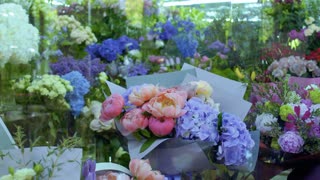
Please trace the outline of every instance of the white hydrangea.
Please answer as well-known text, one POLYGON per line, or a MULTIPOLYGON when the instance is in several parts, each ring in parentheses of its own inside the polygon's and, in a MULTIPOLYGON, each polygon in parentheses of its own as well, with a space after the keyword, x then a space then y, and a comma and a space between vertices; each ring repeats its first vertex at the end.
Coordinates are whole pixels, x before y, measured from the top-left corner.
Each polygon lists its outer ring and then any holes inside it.
POLYGON ((307 17, 309 18, 305 19, 305 23, 308 25, 312 24, 315 20, 313 17, 307 17))
POLYGON ((55 28, 59 31, 63 28, 67 27, 70 32, 70 36, 73 41, 77 44, 81 44, 84 43, 87 45, 93 44, 93 43, 97 42, 97 40, 90 27, 83 27, 80 22, 75 19, 74 16, 73 16, 61 15, 63 16, 58 16, 58 17, 55 24, 55 28))
POLYGON ((26 64, 31 61, 34 56, 38 54, 39 34, 38 30, 28 22, 28 16, 22 6, 16 4, 10 3, 5 3, 0 5, 0 67, 4 67, 5 64, 9 62, 15 64, 26 64))
POLYGON ((264 133, 265 133, 272 130, 272 128, 267 125, 277 121, 277 117, 276 119, 272 114, 267 113, 263 113, 259 115, 256 118, 255 124, 257 129, 264 133))

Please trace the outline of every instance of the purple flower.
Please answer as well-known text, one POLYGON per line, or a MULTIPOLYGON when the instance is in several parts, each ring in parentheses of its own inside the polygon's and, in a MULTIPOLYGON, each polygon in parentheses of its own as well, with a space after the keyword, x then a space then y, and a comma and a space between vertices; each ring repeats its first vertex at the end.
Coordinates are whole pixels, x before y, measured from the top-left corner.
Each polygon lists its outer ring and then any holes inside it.
POLYGON ((82 176, 83 176, 85 180, 95 180, 96 178, 95 170, 96 166, 96 162, 94 160, 88 159, 84 164, 82 168, 82 176))
POLYGON ((310 129, 310 135, 313 137, 320 138, 320 125, 313 124, 310 129))
POLYGON ((249 132, 246 127, 245 123, 237 116, 223 112, 222 117, 222 124, 221 128, 222 132, 220 138, 221 145, 219 147, 217 155, 219 160, 224 159, 224 165, 241 165, 246 162, 250 154, 251 149, 254 147, 254 142, 249 132))
POLYGON ((128 77, 136 76, 141 75, 145 75, 149 72, 149 68, 147 67, 146 66, 144 63, 139 63, 141 64, 136 64, 130 67, 129 68, 128 73, 128 77))
POLYGON ((228 47, 226 47, 226 45, 220 41, 218 40, 214 42, 209 45, 208 48, 211 49, 216 50, 220 53, 225 54, 229 52, 230 52, 230 48, 228 47))
POLYGON ((187 139, 193 139, 191 140, 199 139, 203 141, 208 141, 212 142, 217 145, 219 137, 217 126, 217 115, 220 113, 209 105, 204 103, 202 99, 195 97, 190 98, 183 109, 187 111, 187 113, 177 119, 176 127, 176 136, 181 137, 187 139))
POLYGON ((283 151, 285 152, 294 153, 300 153, 302 150, 303 144, 304 146, 304 141, 300 135, 296 132, 292 131, 287 131, 287 132, 281 135, 278 140, 278 143, 283 151))
POLYGON ((291 40, 298 39, 302 41, 306 40, 305 39, 304 30, 302 30, 299 32, 295 31, 297 30, 292 30, 288 33, 288 37, 289 36, 291 40))
POLYGON ((97 75, 105 70, 106 66, 103 62, 102 64, 99 58, 94 59, 86 58, 81 60, 77 60, 70 56, 66 57, 60 57, 56 63, 51 63, 50 66, 51 69, 53 74, 59 75, 61 76, 68 73, 72 71, 77 71, 81 73, 90 83, 91 84, 93 84, 97 75))
POLYGON ((118 55, 121 55, 122 53, 121 48, 120 50, 120 45, 118 40, 115 40, 110 38, 108 39, 103 41, 99 49, 100 56, 106 60, 108 61, 106 62, 111 62, 117 59, 118 55))

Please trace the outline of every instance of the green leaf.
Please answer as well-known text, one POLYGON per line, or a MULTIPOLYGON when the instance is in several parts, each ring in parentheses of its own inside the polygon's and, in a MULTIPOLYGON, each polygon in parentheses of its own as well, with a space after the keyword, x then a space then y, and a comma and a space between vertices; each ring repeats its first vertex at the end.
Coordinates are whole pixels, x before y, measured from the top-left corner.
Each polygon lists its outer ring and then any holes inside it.
POLYGON ((145 129, 141 129, 140 132, 142 135, 143 136, 147 138, 150 138, 151 136, 150 132, 149 131, 145 129))
POLYGON ((153 144, 157 138, 151 137, 153 138, 148 139, 145 143, 144 142, 140 149, 140 152, 138 153, 142 153, 143 152, 153 144))

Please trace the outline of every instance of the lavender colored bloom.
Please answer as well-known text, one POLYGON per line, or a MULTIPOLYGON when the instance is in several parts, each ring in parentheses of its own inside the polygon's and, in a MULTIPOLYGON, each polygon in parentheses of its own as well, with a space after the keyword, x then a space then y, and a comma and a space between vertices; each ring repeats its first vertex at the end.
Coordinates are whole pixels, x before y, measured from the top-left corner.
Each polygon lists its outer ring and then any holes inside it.
POLYGON ((129 99, 129 95, 130 95, 133 89, 141 87, 139 86, 133 86, 129 88, 122 94, 123 99, 124 97, 125 106, 124 111, 127 112, 135 108, 136 108, 136 106, 130 103, 129 99))
POLYGON ((185 34, 183 33, 178 35, 173 38, 182 56, 183 57, 185 58, 190 57, 194 57, 195 53, 197 52, 198 42, 192 35, 191 33, 185 34))
POLYGON ((176 136, 181 137, 185 139, 189 139, 194 140, 199 139, 203 141, 210 141, 217 145, 219 138, 217 123, 218 125, 217 118, 219 112, 215 109, 209 105, 204 103, 203 100, 197 97, 193 97, 189 99, 184 108, 187 112, 182 116, 177 119, 176 127, 176 136))
POLYGON ((167 21, 166 23, 162 25, 162 31, 159 35, 159 38, 162 40, 169 40, 174 36, 177 34, 178 34, 178 30, 174 27, 170 21, 167 21))
POLYGON ((85 180, 96 180, 96 176, 95 172, 96 166, 96 162, 94 160, 88 159, 84 164, 82 168, 82 176, 83 176, 85 180))
POLYGON ((320 125, 313 124, 310 129, 310 135, 317 138, 320 138, 320 125))
POLYGON ((119 43, 119 47, 121 52, 125 52, 123 51, 127 50, 129 51, 135 49, 139 49, 139 44, 137 40, 130 38, 124 35, 122 36, 118 39, 119 43))
POLYGON ((103 41, 100 47, 99 48, 99 52, 101 57, 105 59, 107 62, 111 62, 117 59, 118 55, 121 55, 122 53, 121 48, 120 50, 120 45, 118 40, 115 40, 110 38, 108 39, 103 41))
POLYGON ((69 73, 62 76, 61 77, 66 80, 70 81, 70 83, 73 87, 73 91, 67 93, 65 98, 69 103, 71 107, 72 113, 74 116, 78 116, 80 113, 85 104, 84 97, 84 95, 88 93, 89 91, 90 86, 89 82, 85 79, 80 72, 77 71, 73 71, 69 73))
POLYGON ((53 74, 59 75, 61 76, 68 73, 72 71, 76 71, 80 72, 83 76, 85 76, 88 81, 92 84, 93 84, 97 75, 105 70, 106 66, 104 63, 101 63, 100 59, 96 58, 96 59, 85 58, 81 60, 77 60, 70 56, 66 57, 60 57, 56 63, 51 63, 50 66, 51 69, 53 74))
POLYGON ((287 132, 281 135, 278 140, 278 143, 283 151, 285 152, 294 153, 299 153, 301 152, 303 148, 302 148, 304 144, 304 140, 302 138, 297 132, 291 131, 287 131, 287 132))
POLYGON ((182 30, 184 32, 188 33, 194 30, 195 28, 195 24, 191 21, 180 20, 179 22, 178 20, 177 27, 177 28, 182 30))
POLYGON ((212 43, 207 47, 210 49, 217 50, 219 52, 223 54, 228 54, 226 53, 230 52, 230 48, 228 47, 226 47, 226 45, 220 41, 218 40, 212 43))
POLYGON ((92 44, 88 46, 87 46, 85 50, 86 50, 92 59, 96 58, 100 58, 100 56, 99 49, 101 45, 99 44, 92 44))
POLYGON ((221 128, 222 132, 220 138, 221 144, 219 147, 217 155, 219 160, 224 159, 224 165, 241 165, 247 162, 247 158, 251 155, 250 152, 254 145, 255 144, 249 132, 246 127, 245 123, 237 116, 223 112, 222 117, 222 124, 221 128))
POLYGON ((128 77, 136 76, 141 75, 145 75, 149 72, 149 68, 143 63, 139 63, 141 64, 136 64, 130 67, 129 68, 128 73, 128 77))
POLYGON ((306 40, 305 39, 304 30, 302 30, 299 32, 298 32, 295 30, 291 30, 288 34, 288 35, 291 40, 298 39, 302 41, 306 40))

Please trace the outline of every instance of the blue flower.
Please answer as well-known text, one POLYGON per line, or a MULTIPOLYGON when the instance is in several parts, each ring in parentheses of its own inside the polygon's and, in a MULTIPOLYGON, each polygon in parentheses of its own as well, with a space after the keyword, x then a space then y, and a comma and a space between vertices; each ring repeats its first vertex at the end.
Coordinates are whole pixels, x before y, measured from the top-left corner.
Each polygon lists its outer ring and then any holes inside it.
POLYGON ((89 91, 90 86, 89 82, 85 79, 80 72, 76 71, 73 71, 69 73, 62 76, 63 79, 70 81, 70 83, 73 87, 73 91, 72 92, 68 92, 65 98, 69 103, 71 107, 72 111, 72 113, 74 116, 78 116, 80 113, 85 103, 84 99, 84 95, 88 93, 89 91))
POLYGON ((220 140, 221 144, 218 151, 217 155, 219 160, 224 159, 224 164, 227 165, 236 165, 236 166, 244 164, 247 160, 248 155, 253 147, 255 143, 252 139, 250 134, 246 127, 245 123, 237 116, 233 115, 234 114, 222 113, 222 124, 221 128, 222 132, 220 136, 220 140))
POLYGON ((174 37, 173 40, 175 41, 176 45, 180 52, 182 56, 183 57, 185 58, 190 57, 194 57, 194 54, 197 52, 198 42, 192 35, 191 33, 185 34, 185 32, 174 37))
POLYGON ((177 34, 178 34, 178 30, 174 27, 170 21, 167 21, 166 23, 162 25, 162 31, 159 35, 159 38, 162 40, 169 40, 174 36, 177 34))
POLYGON ((100 56, 106 60, 108 61, 106 62, 111 62, 117 59, 118 55, 121 55, 122 53, 121 48, 120 50, 120 45, 118 40, 115 40, 110 38, 108 39, 103 41, 99 49, 100 56))
POLYGON ((119 43, 119 47, 122 52, 126 51, 127 50, 129 51, 135 49, 139 49, 139 44, 137 40, 130 38, 124 35, 125 36, 122 36, 118 39, 119 43))
POLYGON ((88 45, 85 49, 93 60, 95 58, 100 58, 99 47, 100 49, 100 44, 90 44, 92 45, 88 45))
POLYGON ((145 75, 149 72, 149 68, 147 67, 146 66, 144 63, 139 63, 141 64, 136 64, 130 67, 129 68, 128 73, 128 77, 136 76, 141 75, 145 75))
POLYGON ((219 137, 217 125, 218 124, 217 117, 219 113, 218 111, 209 105, 204 103, 203 100, 197 97, 193 97, 189 99, 184 108, 187 112, 182 116, 177 119, 176 127, 176 136, 181 137, 185 139, 189 139, 194 140, 199 139, 203 141, 207 141, 214 142, 214 144, 218 144, 219 137))

